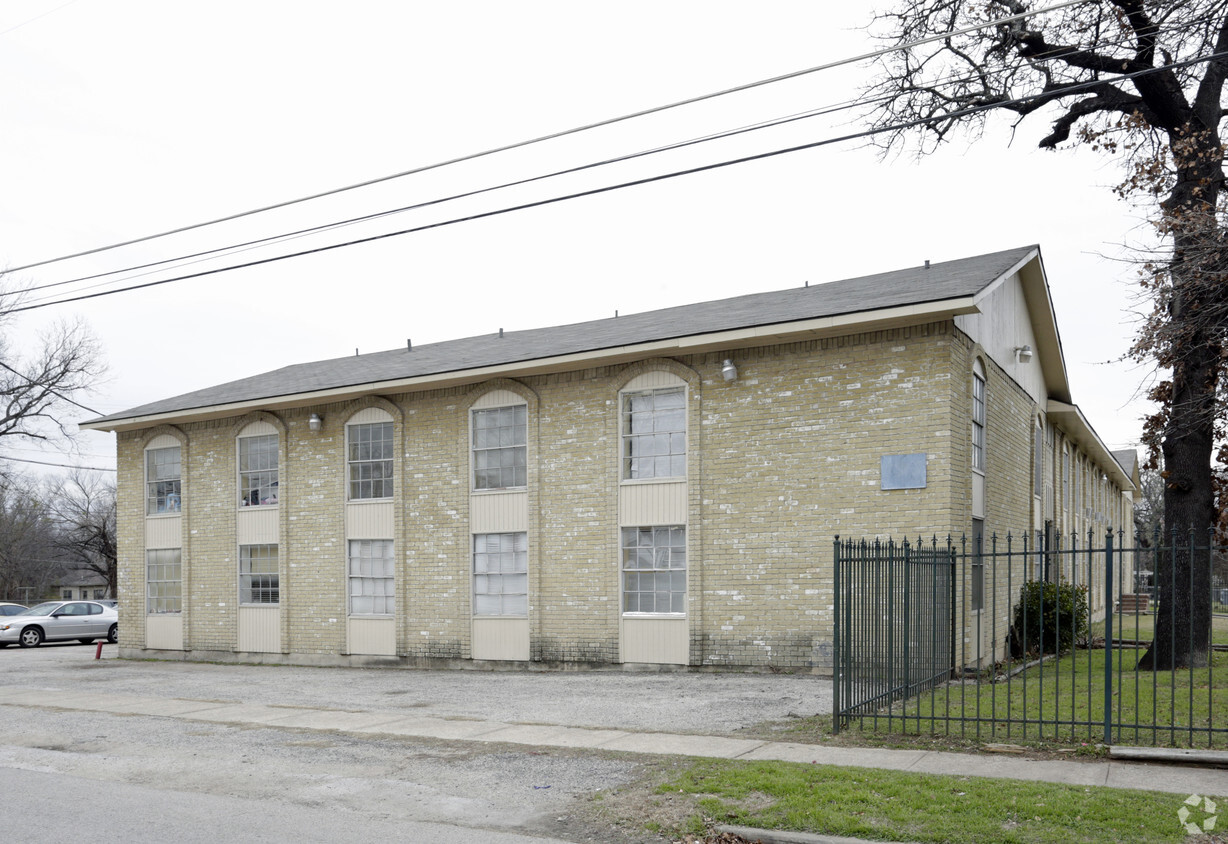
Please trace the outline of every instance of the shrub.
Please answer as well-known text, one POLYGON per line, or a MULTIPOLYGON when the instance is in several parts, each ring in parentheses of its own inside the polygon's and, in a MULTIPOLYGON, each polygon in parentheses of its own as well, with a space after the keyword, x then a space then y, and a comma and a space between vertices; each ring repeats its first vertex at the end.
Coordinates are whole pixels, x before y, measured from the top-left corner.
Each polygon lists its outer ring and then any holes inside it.
POLYGON ((1009 635, 1009 645, 1012 656, 1021 656, 1025 653, 1056 653, 1071 649, 1075 642, 1086 637, 1089 631, 1089 615, 1086 587, 1074 585, 1066 582, 1052 583, 1040 581, 1029 581, 1021 588, 1019 601, 1015 607, 1009 635))

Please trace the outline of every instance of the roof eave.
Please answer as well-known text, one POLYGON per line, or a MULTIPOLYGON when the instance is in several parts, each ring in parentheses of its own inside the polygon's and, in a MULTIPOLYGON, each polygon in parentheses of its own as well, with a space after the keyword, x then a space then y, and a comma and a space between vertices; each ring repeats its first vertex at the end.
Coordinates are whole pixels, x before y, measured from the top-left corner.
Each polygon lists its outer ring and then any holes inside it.
POLYGON ((1125 491, 1132 492, 1138 490, 1134 480, 1124 469, 1088 422, 1077 406, 1053 399, 1047 401, 1046 412, 1049 417, 1060 422, 1063 430, 1089 454, 1095 458, 1105 469, 1107 474, 1125 491))
POLYGON ((139 416, 103 418, 82 423, 81 429, 118 432, 142 429, 161 424, 180 424, 241 415, 256 410, 294 409, 359 398, 368 395, 383 395, 445 388, 502 377, 515 378, 628 362, 646 357, 740 349, 843 335, 855 330, 869 331, 942 320, 978 311, 974 298, 970 296, 896 307, 687 336, 447 372, 334 387, 307 392, 259 397, 254 399, 139 416))

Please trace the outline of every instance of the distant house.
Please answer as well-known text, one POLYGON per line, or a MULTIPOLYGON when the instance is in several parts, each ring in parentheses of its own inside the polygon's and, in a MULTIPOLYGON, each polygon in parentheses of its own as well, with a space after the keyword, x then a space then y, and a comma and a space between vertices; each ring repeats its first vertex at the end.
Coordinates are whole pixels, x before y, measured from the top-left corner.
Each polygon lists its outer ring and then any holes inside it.
POLYGON ((89 569, 77 569, 67 568, 43 596, 47 600, 89 600, 110 598, 107 581, 105 577, 89 569))
POLYGON ((644 663, 830 670, 833 538, 1128 529, 1136 474, 1110 453, 1072 401, 1048 285, 1037 246, 871 276, 558 327, 509 332, 287 367, 95 419, 82 427, 118 432, 121 652, 201 659, 333 664, 460 665, 493 661, 558 664, 644 663))

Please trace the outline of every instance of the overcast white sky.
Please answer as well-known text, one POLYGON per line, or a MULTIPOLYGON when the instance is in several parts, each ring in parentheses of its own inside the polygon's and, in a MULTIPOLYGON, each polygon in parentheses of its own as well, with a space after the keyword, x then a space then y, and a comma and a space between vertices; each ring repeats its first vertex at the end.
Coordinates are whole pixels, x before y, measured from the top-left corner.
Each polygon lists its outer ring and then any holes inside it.
MULTIPOLYGON (((735 2, 394 2, 73 0, 5 0, 0 11, 0 265, 16 267, 324 191, 865 53, 875 46, 862 29, 879 3, 735 2)), ((1117 260, 1121 244, 1143 236, 1139 216, 1110 195, 1117 173, 1089 152, 1038 152, 1044 122, 1025 124, 1012 136, 1004 115, 980 143, 962 140, 921 161, 906 156, 884 161, 858 143, 845 143, 257 267, 31 311, 19 322, 24 338, 51 319, 84 316, 103 343, 111 376, 85 403, 104 414, 294 363, 493 332, 560 324, 848 277, 1039 243, 1048 273, 1076 402, 1112 449, 1135 445, 1145 405, 1134 398, 1145 373, 1117 362, 1132 336, 1133 269, 1117 260)), ((850 100, 870 70, 853 67, 827 72, 171 238, 14 273, 18 281, 41 286, 424 202, 850 100)), ((864 127, 847 112, 438 206, 230 257, 235 263, 416 226, 849 133, 864 127)), ((76 456, 9 449, 10 456, 113 467, 113 435, 88 432, 76 456)), ((221 266, 215 261, 182 267, 175 275, 221 266)), ((90 281, 33 295, 83 289, 90 281)))

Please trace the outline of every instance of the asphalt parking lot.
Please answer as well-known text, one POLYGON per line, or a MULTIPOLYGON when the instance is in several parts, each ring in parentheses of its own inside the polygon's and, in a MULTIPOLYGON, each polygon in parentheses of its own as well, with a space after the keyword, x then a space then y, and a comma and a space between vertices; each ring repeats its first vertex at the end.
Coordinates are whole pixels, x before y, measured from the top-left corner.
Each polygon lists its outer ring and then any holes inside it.
POLYGON ((758 723, 831 712, 831 680, 816 676, 764 673, 599 670, 591 671, 509 671, 366 669, 119 660, 116 645, 103 645, 103 659, 94 660, 96 645, 46 644, 36 649, 0 649, 0 670, 26 685, 71 683, 79 690, 83 683, 97 692, 357 710, 410 710, 416 715, 497 720, 501 722, 613 728, 641 731, 716 735, 731 734, 758 723))
MULTIPOLYGON (((92 711, 90 701, 119 700, 198 707, 201 701, 330 711, 336 716, 374 711, 443 720, 460 728, 482 719, 514 724, 620 729, 635 732, 735 736, 747 726, 830 709, 830 681, 811 676, 723 673, 596 671, 434 671, 230 665, 116 659, 117 646, 103 645, 101 660, 95 660, 96 646, 70 643, 0 650, 0 697, 17 694, 22 702, 0 705, 0 771, 11 785, 6 795, 6 830, 18 837, 72 835, 79 818, 53 811, 60 794, 73 794, 80 809, 90 815, 92 841, 126 843, 174 838, 181 844, 229 839, 301 844, 349 839, 429 840, 443 844, 550 842, 645 844, 663 840, 639 827, 610 823, 602 813, 622 798, 622 788, 636 782, 648 757, 607 751, 337 731, 149 715, 133 710, 92 711)), ((641 804, 635 801, 622 815, 636 815, 641 804)))

